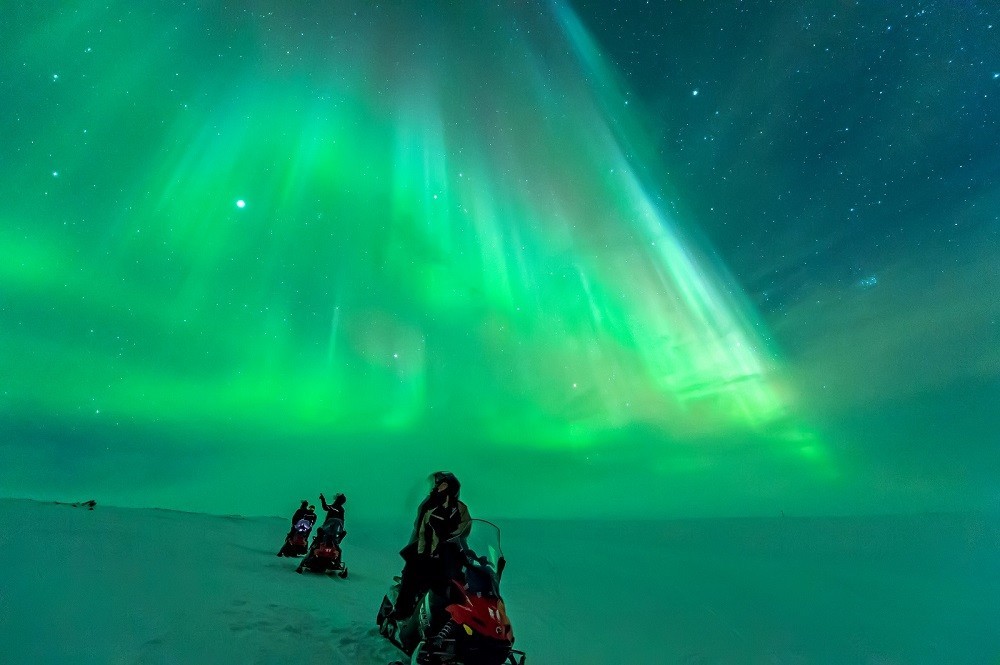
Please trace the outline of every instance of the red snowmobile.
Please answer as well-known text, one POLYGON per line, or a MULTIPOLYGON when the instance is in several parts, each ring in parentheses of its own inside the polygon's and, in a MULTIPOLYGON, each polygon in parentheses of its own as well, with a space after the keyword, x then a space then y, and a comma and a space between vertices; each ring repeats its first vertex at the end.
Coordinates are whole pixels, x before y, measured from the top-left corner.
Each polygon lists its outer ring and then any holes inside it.
POLYGON ((307 553, 308 549, 308 539, 313 527, 315 520, 315 516, 311 519, 305 518, 298 520, 286 537, 286 540, 277 556, 292 557, 296 557, 307 553))
POLYGON ((335 573, 342 579, 348 577, 348 570, 342 559, 342 552, 340 543, 346 534, 341 520, 337 519, 319 528, 309 552, 299 565, 296 573, 306 569, 316 573, 335 573))
MULTIPOLYGON (((410 657, 409 663, 416 665, 524 665, 526 654, 513 648, 514 636, 498 587, 505 563, 500 546, 500 529, 488 521, 475 519, 468 542, 457 543, 461 549, 460 569, 446 588, 433 588, 423 596, 410 616, 399 621, 389 616, 398 595, 400 578, 397 578, 383 600, 376 619, 380 633, 410 657)), ((404 661, 396 661, 393 665, 402 665, 404 661)))

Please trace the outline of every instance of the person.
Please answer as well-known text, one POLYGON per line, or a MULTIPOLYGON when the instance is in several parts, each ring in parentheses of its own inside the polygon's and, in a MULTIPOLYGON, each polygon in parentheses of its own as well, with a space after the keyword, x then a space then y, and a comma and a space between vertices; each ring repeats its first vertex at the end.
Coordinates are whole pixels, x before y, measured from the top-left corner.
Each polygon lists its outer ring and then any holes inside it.
POLYGON ((327 511, 323 526, 327 526, 333 519, 339 519, 342 524, 346 524, 344 505, 346 502, 346 496, 342 493, 336 493, 332 504, 328 504, 322 492, 319 496, 323 510, 327 511))
POLYGON ((388 618, 399 620, 410 615, 422 595, 433 588, 443 588, 455 574, 460 565, 460 559, 463 549, 461 540, 467 536, 471 528, 471 520, 467 506, 459 499, 460 483, 453 473, 441 471, 431 475, 432 486, 429 496, 419 505, 410 542, 399 552, 404 561, 397 598, 388 618))
POLYGON ((302 552, 293 553, 292 543, 298 527, 301 526, 303 531, 308 535, 317 519, 314 505, 309 505, 307 500, 302 500, 300 507, 294 513, 291 519, 291 527, 286 537, 284 544, 277 554, 278 557, 287 556, 295 556, 302 552))
POLYGON ((291 524, 293 528, 297 522, 304 517, 304 516, 309 510, 309 505, 307 500, 302 500, 300 506, 294 513, 291 519, 291 524))
POLYGON ((319 527, 306 556, 300 563, 295 572, 302 573, 305 566, 312 562, 316 555, 316 549, 322 545, 338 547, 347 533, 345 529, 345 513, 344 506, 347 497, 342 493, 336 493, 332 504, 327 503, 325 497, 321 492, 320 497, 322 507, 327 513, 324 523, 319 527))

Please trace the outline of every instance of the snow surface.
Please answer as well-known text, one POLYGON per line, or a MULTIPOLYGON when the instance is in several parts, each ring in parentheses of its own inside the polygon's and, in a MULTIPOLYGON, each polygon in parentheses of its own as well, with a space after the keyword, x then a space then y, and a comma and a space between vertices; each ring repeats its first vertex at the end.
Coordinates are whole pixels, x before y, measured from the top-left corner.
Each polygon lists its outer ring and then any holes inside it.
MULTIPOLYGON (((1000 517, 975 515, 926 515, 894 517, 729 519, 612 523, 500 521, 508 562, 503 588, 519 647, 527 652, 529 664, 769 663, 1000 663, 1000 517)), ((374 632, 374 615, 391 576, 399 572, 398 549, 409 533, 409 525, 366 523, 349 519, 344 547, 349 579, 294 574, 295 561, 275 556, 289 524, 285 518, 250 518, 96 506, 96 510, 23 500, 0 500, 0 663, 386 663, 400 655, 374 632)))

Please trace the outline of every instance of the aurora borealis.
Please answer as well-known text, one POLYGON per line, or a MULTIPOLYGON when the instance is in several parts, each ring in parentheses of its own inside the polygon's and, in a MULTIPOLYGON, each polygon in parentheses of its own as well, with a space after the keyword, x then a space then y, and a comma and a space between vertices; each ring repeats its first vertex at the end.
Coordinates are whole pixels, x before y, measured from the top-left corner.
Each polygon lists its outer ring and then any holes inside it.
POLYGON ((793 510, 936 509, 995 501, 998 353, 996 53, 988 50, 988 10, 942 3, 918 18, 846 3, 833 20, 810 2, 793 9, 689 8, 668 1, 643 10, 613 3, 188 3, 78 2, 51 9, 15 2, 4 28, 0 184, 5 204, 0 213, 0 413, 3 483, 13 495, 93 494, 119 503, 223 510, 276 510, 310 489, 344 489, 358 511, 376 513, 435 467, 466 476, 468 497, 490 513, 572 515, 600 495, 598 513, 642 515, 793 510))

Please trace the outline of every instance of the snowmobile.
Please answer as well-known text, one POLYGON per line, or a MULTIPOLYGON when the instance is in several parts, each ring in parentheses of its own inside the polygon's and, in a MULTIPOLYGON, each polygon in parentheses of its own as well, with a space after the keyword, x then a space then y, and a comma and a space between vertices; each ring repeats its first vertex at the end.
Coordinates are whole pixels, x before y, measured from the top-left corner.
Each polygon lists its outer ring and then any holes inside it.
MULTIPOLYGON (((474 519, 469 539, 455 544, 461 549, 460 570, 445 588, 433 588, 422 597, 409 617, 397 620, 390 616, 399 592, 400 577, 396 577, 389 591, 384 597, 376 618, 380 634, 410 657, 408 662, 414 665, 525 665, 525 652, 513 649, 514 635, 499 590, 499 582, 506 563, 501 550, 499 527, 485 520, 474 519)), ((402 660, 389 665, 404 665, 402 660)))
POLYGON ((307 556, 300 564, 298 573, 304 568, 316 573, 334 573, 343 579, 348 577, 348 568, 343 562, 340 544, 346 534, 341 520, 335 519, 326 523, 319 528, 313 542, 311 550, 307 556))
POLYGON ((306 554, 308 550, 308 539, 313 527, 315 519, 302 518, 296 522, 289 534, 286 537, 285 543, 279 551, 278 556, 295 557, 306 554))

